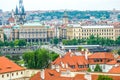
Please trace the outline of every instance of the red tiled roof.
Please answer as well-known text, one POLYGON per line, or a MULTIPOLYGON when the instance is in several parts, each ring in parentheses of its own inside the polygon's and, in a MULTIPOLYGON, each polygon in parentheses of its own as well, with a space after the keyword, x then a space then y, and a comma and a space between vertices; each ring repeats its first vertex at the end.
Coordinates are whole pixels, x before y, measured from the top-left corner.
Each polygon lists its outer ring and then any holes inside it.
POLYGON ((72 79, 75 80, 88 80, 86 79, 85 79, 84 75, 85 76, 84 74, 78 74, 72 79))
MULTIPOLYGON (((84 74, 79 74, 74 77, 64 77, 60 76, 60 73, 54 70, 46 69, 45 70, 45 79, 43 80, 87 80, 84 78, 84 74)), ((42 80, 40 76, 41 75, 39 71, 38 73, 31 77, 30 80, 42 80)))
POLYGON ((15 22, 15 19, 11 17, 7 20, 10 22, 15 22))
POLYGON ((120 74, 120 65, 115 67, 114 67, 108 72, 111 73, 116 73, 120 74))
POLYGON ((36 73, 38 74, 33 75, 30 79, 31 80, 42 80, 40 76, 40 72, 36 73))
POLYGON ((3 56, 4 57, 0 57, 0 73, 4 73, 18 71, 23 70, 25 69, 21 67, 16 64, 10 60, 3 56))
POLYGON ((120 57, 119 55, 117 59, 120 59, 120 57))
POLYGON ((118 62, 116 60, 112 60, 112 61, 106 63, 106 64, 110 65, 114 65, 118 62))
POLYGON ((65 56, 61 57, 59 57, 53 62, 51 63, 54 65, 58 65, 62 67, 61 63, 71 65, 71 66, 74 65, 75 67, 76 68, 72 68, 68 66, 67 70, 68 69, 72 71, 76 71, 81 70, 85 71, 88 69, 86 68, 78 68, 78 65, 87 65, 88 63, 88 62, 85 58, 85 56, 79 56, 73 55, 75 54, 71 52, 67 52, 65 56))
POLYGON ((12 28, 12 26, 2 26, 2 28, 12 28))
POLYGON ((114 57, 112 53, 108 52, 97 52, 89 56, 89 58, 103 58, 114 59, 114 57))

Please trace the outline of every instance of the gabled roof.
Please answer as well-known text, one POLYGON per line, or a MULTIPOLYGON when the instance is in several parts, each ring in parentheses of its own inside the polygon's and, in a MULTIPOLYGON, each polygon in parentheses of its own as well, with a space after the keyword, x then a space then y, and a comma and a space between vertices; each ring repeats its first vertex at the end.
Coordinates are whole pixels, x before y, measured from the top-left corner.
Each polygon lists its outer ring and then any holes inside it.
POLYGON ((119 55, 117 59, 120 60, 120 56, 119 55))
POLYGON ((24 68, 19 66, 7 58, 3 56, 4 57, 0 57, 0 74, 3 73, 12 72, 17 71, 24 70, 24 68))
POLYGON ((62 65, 63 64, 66 65, 66 64, 70 66, 75 66, 75 68, 67 67, 69 68, 64 67, 65 68, 70 70, 71 71, 83 70, 87 70, 87 68, 80 68, 82 69, 78 68, 78 65, 87 65, 88 63, 88 62, 85 58, 85 56, 78 56, 71 52, 67 52, 66 55, 62 56, 64 57, 59 57, 54 61, 51 63, 54 65, 58 65, 62 67, 60 68, 63 68, 62 65), (62 63, 62 64, 61 64, 61 63, 62 63))
POLYGON ((114 59, 114 57, 112 53, 110 52, 97 52, 89 56, 89 58, 105 58, 114 59))
POLYGON ((118 63, 117 62, 115 59, 111 61, 106 63, 106 64, 110 65, 114 65, 118 63))
MULTIPOLYGON (((79 74, 74 77, 66 77, 60 76, 60 73, 54 70, 49 69, 45 69, 45 74, 44 72, 45 76, 45 79, 43 80, 87 80, 83 77, 85 76, 81 74, 79 74)), ((41 77, 41 75, 39 71, 38 73, 34 75, 34 76, 29 79, 31 80, 42 80, 41 77)))
POLYGON ((120 74, 120 65, 116 66, 115 66, 108 72, 111 73, 116 73, 120 74))
POLYGON ((38 73, 31 77, 30 80, 42 80, 40 76, 41 75, 39 71, 38 73))

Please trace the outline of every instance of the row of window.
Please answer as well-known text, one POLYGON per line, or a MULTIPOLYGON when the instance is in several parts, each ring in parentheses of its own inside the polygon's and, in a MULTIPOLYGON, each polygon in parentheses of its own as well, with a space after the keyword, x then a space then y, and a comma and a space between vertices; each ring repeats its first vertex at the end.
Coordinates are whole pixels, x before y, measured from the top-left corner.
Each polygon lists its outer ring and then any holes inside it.
POLYGON ((96 29, 85 30, 87 29, 81 31, 84 32, 110 32, 114 30, 112 29, 98 29, 100 30, 96 29))
MULTIPOLYGON (((88 65, 78 65, 78 68, 88 68, 90 66, 88 65)), ((73 70, 75 67, 75 65, 70 65, 70 66, 73 70)))
MULTIPOLYGON (((12 76, 16 75, 14 74, 19 75, 19 74, 17 71, 16 73, 8 74, 7 73, 7 77, 12 76)), ((2 77, 3 79, 5 76, 5 74, 3 74, 2 77)), ((22 74, 23 74, 23 72, 19 73, 22 74)))

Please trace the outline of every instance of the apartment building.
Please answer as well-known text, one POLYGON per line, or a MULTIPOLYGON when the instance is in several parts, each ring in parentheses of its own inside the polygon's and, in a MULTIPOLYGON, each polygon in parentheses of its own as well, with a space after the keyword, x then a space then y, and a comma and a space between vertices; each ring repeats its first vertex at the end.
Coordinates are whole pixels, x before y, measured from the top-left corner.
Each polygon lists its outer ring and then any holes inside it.
POLYGON ((0 41, 4 41, 4 35, 3 30, 4 29, 0 28, 0 41))
POLYGON ((91 35, 97 36, 98 34, 99 37, 108 38, 115 40, 120 34, 120 28, 119 27, 115 28, 114 26, 103 26, 97 25, 99 26, 95 25, 97 26, 82 26, 79 24, 71 24, 70 26, 70 23, 67 27, 67 39, 74 39, 74 38, 78 39, 82 39, 82 38, 86 39, 91 35))
POLYGON ((25 24, 20 26, 19 33, 19 39, 24 39, 28 42, 47 42, 47 28, 41 24, 39 23, 27 23, 25 24))

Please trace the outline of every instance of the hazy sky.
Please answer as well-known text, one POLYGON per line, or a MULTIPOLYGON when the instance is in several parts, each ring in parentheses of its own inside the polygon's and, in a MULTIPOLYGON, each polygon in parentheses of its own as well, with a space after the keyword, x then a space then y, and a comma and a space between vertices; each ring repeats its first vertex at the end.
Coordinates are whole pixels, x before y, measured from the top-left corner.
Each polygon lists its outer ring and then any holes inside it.
MULTIPOLYGON (((75 10, 112 10, 114 8, 120 10, 120 0, 23 0, 24 6, 25 6, 25 10, 58 10, 62 9, 75 10)), ((3 11, 12 11, 10 10, 15 9, 16 5, 18 5, 19 0, 0 0, 0 9, 3 9, 3 11)))

